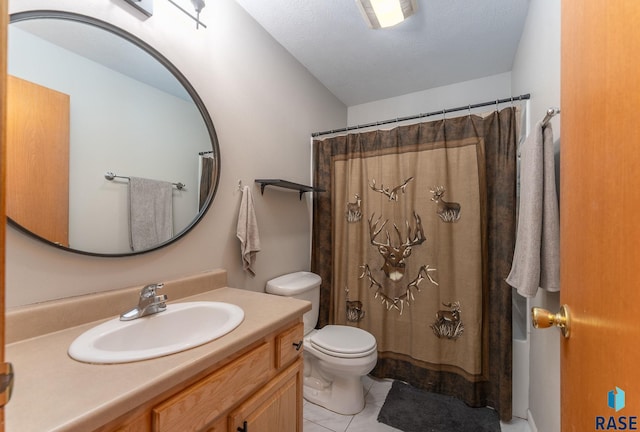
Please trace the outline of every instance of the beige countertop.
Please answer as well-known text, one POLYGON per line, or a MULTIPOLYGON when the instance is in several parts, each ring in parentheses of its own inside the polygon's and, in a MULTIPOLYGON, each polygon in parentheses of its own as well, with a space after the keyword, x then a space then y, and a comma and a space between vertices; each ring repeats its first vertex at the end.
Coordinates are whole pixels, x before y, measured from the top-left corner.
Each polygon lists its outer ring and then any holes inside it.
POLYGON ((8 344, 6 348, 6 359, 13 364, 16 376, 12 399, 5 408, 6 432, 75 431, 90 431, 126 413, 137 406, 168 390, 192 376, 223 360, 299 317, 310 308, 310 302, 224 287, 181 299, 178 301, 220 301, 239 305, 245 312, 244 320, 234 331, 212 342, 178 353, 155 359, 129 363, 109 365, 86 364, 71 359, 67 353, 68 346, 78 336, 105 319, 8 344))

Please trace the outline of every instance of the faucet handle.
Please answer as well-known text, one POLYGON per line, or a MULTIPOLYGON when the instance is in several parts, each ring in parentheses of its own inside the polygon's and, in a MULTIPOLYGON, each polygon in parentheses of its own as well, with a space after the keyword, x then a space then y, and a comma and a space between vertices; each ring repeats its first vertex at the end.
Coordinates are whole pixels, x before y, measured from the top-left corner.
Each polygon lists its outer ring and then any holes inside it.
POLYGON ((162 289, 165 285, 162 283, 154 283, 156 284, 151 284, 147 285, 141 290, 140 294, 140 298, 143 299, 151 298, 156 296, 156 292, 158 289, 162 289))

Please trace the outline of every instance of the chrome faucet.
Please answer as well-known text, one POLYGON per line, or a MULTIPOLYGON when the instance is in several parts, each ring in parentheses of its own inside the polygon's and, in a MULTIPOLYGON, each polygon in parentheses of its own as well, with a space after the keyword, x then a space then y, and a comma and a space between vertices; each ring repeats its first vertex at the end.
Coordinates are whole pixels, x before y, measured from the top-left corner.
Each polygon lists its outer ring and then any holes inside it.
POLYGON ((167 296, 163 294, 159 295, 155 292, 159 289, 163 288, 164 284, 160 283, 145 286, 140 293, 138 306, 120 315, 120 320, 125 321, 133 320, 145 316, 161 312, 166 309, 166 304, 167 296))

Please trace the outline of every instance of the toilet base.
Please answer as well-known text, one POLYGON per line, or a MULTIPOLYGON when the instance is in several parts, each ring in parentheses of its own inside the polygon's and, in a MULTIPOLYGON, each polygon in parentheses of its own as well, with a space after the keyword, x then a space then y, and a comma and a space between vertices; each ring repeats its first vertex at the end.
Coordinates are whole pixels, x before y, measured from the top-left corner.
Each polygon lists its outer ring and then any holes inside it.
POLYGON ((337 377, 330 383, 320 383, 315 377, 308 376, 304 378, 303 395, 305 400, 337 413, 345 415, 353 415, 362 411, 365 405, 363 384, 360 376, 348 378, 337 377))

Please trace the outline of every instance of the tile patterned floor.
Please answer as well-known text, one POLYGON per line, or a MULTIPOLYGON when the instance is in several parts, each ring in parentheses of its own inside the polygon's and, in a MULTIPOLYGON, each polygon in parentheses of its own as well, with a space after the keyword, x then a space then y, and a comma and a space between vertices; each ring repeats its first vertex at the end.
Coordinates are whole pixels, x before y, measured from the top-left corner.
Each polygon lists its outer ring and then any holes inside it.
MULTIPOLYGON (((377 421, 377 416, 391 387, 392 380, 381 380, 365 377, 364 382, 366 394, 366 405, 364 410, 356 415, 341 415, 322 408, 314 404, 304 401, 304 423, 303 428, 304 432, 403 432, 377 421)), ((531 432, 526 420, 515 419, 508 423, 501 423, 501 432, 531 432)))

